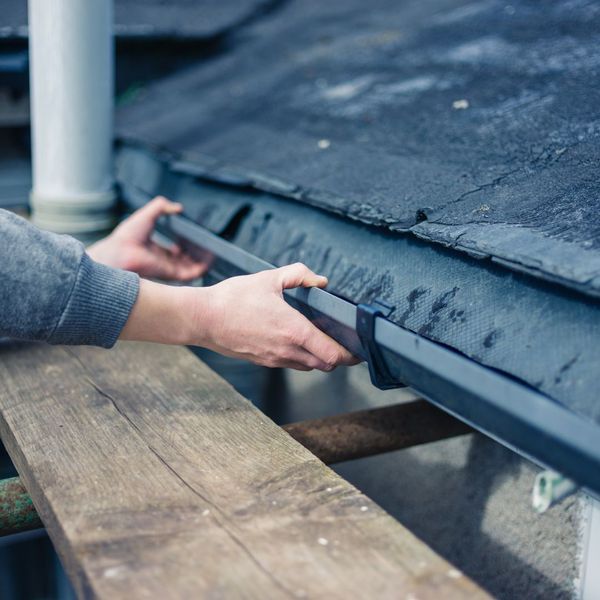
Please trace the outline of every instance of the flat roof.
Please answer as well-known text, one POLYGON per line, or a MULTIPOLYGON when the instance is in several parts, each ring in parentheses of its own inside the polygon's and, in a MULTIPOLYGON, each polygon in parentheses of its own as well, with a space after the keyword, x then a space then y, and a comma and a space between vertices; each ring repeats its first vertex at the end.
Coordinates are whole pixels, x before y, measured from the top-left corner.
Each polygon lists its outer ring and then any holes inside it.
POLYGON ((218 55, 146 89, 141 100, 120 112, 119 136, 178 154, 216 180, 223 169, 261 189, 267 183, 279 193, 368 224, 402 232, 494 261, 594 296, 600 295, 600 179, 600 86, 592 84, 600 73, 600 6, 593 2, 558 0, 549 4, 526 0, 512 5, 492 0, 433 0, 400 3, 390 0, 374 0, 367 11, 360 0, 291 1, 250 26, 218 55))

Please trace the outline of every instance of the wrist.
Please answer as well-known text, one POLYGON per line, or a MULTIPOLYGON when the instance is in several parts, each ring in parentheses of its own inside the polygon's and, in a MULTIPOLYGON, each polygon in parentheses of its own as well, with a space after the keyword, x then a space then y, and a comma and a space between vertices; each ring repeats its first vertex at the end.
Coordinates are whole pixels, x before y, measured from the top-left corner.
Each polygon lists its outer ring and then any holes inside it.
POLYGON ((169 286, 141 279, 138 297, 120 337, 124 339, 139 341, 148 341, 167 344, 179 345, 198 344, 199 335, 197 321, 193 314, 197 310, 195 296, 199 296, 202 290, 186 287, 169 286))
POLYGON ((184 287, 178 288, 178 303, 180 314, 184 315, 185 323, 182 330, 183 336, 182 344, 206 347, 210 347, 213 343, 215 330, 218 326, 214 286, 209 287, 184 287))
POLYGON ((191 288, 174 286, 159 284, 154 284, 160 286, 163 295, 160 303, 161 305, 162 323, 160 327, 164 339, 164 343, 175 345, 190 345, 192 336, 190 329, 190 321, 188 303, 189 292, 191 288))

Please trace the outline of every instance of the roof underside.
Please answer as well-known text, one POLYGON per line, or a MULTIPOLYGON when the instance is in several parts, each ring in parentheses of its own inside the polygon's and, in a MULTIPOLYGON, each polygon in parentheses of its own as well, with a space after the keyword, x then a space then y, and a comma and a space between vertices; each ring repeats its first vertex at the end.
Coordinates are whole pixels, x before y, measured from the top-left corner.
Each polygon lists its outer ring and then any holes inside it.
MULTIPOLYGON (((275 0, 115 0, 115 33, 120 36, 135 38, 164 38, 197 39, 211 38, 224 33, 237 26, 274 4, 275 0)), ((2 0, 2 8, 0 12, 0 40, 7 39, 23 38, 27 36, 27 0, 2 0)))
POLYGON ((580 0, 524 1, 511 5, 493 0, 430 0, 400 4, 395 0, 374 0, 367 9, 360 0, 290 1, 271 14, 253 23, 220 55, 148 88, 138 102, 122 111, 119 122, 120 136, 185 157, 194 172, 213 178, 267 189, 357 220, 451 246, 479 257, 486 257, 595 296, 600 295, 600 179, 600 86, 590 84, 600 73, 600 4, 580 0))

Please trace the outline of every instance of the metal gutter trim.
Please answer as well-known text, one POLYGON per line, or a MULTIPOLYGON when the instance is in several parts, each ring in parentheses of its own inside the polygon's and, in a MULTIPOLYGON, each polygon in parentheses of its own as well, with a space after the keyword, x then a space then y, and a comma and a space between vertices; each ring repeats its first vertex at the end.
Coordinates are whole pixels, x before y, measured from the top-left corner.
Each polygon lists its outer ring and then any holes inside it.
MULTIPOLYGON (((448 348, 424 338, 381 317, 375 317, 375 342, 380 346, 389 370, 397 379, 399 385, 409 385, 434 404, 513 450, 542 465, 553 469, 572 479, 594 495, 600 495, 600 426, 573 413, 549 397, 503 374, 486 367, 448 348)), ((356 332, 357 306, 324 290, 313 288, 285 291, 285 299, 325 331, 363 359, 368 358, 356 332)), ((219 237, 183 216, 172 216, 164 221, 165 230, 186 245, 193 252, 198 249, 213 256, 214 264, 211 269, 216 279, 236 273, 254 273, 274 266, 219 237)))

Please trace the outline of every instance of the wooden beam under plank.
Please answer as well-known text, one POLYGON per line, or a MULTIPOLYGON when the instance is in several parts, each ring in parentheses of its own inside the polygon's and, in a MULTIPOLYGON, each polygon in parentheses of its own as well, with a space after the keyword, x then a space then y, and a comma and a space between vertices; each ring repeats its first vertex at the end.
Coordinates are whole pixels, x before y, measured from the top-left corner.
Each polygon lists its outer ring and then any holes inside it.
POLYGON ((73 348, 23 344, 0 348, 0 432, 79 596, 111 599, 158 598, 394 598, 443 599, 488 597, 481 590, 346 481, 334 473, 265 416, 184 348, 128 343, 109 351, 85 347, 73 348))

